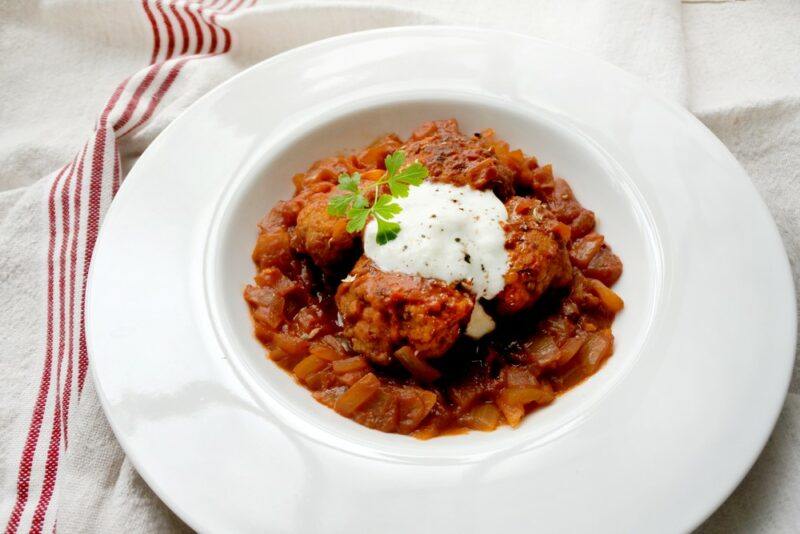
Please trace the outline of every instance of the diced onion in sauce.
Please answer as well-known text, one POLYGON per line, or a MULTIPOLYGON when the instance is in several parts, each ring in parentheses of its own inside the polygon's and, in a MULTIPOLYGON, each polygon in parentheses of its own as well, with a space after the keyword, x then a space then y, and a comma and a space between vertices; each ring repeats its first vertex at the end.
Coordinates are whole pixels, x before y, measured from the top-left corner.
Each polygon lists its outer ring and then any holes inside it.
POLYGON ((456 385, 449 388, 448 393, 449 396, 460 412, 471 406, 481 393, 483 388, 478 383, 468 382, 469 383, 456 385))
POLYGON ((462 423, 474 430, 487 431, 495 430, 499 421, 500 415, 499 410, 492 404, 481 404, 471 410, 461 418, 462 423))
POLYGON ((600 250, 604 242, 603 236, 595 233, 593 233, 576 240, 572 245, 570 251, 570 258, 573 264, 581 269, 585 269, 600 250))
POLYGON ((501 397, 497 398, 496 403, 500 409, 508 424, 513 427, 517 427, 525 413, 525 409, 523 405, 514 404, 510 404, 501 397))
POLYGON ((365 181, 374 181, 380 179, 385 173, 385 171, 381 169, 375 169, 368 171, 361 174, 361 179, 365 181))
POLYGON ((335 402, 334 409, 339 413, 346 416, 352 415, 357 409, 371 398, 380 389, 380 382, 374 374, 368 373, 353 385, 340 397, 335 402))
POLYGON ((523 406, 530 403, 545 404, 551 402, 554 398, 554 394, 551 389, 543 387, 510 387, 505 389, 501 392, 500 397, 504 403, 511 405, 518 405, 523 406))
POLYGON ((367 368, 368 364, 364 358, 360 356, 356 356, 344 359, 333 362, 332 367, 335 373, 342 374, 367 368))
POLYGON ((293 356, 305 356, 308 352, 308 342, 297 337, 281 333, 276 333, 273 337, 273 341, 275 345, 287 353, 293 356))
POLYGON ((309 355, 298 363, 293 369, 294 374, 300 379, 303 380, 310 374, 319 371, 327 365, 327 362, 313 355, 309 355))
POLYGON ((323 370, 311 373, 306 376, 304 380, 305 384, 313 391, 317 391, 332 386, 335 380, 330 372, 323 369, 323 370))
POLYGON ((386 432, 392 432, 396 430, 398 417, 397 398, 390 392, 382 389, 377 391, 356 413, 353 418, 362 425, 386 432))
POLYGON ((395 356, 406 369, 417 379, 424 382, 431 382, 437 379, 440 375, 439 371, 420 358, 411 348, 406 346, 399 349, 395 352, 395 356))
POLYGON ((346 356, 325 343, 314 343, 310 349, 310 353, 321 359, 331 362, 342 359, 346 356))
POLYGON ((532 362, 544 367, 548 366, 559 359, 560 353, 558 348, 553 338, 546 334, 540 334, 534 338, 524 346, 530 362, 532 362))
POLYGON ((589 337, 579 351, 578 355, 582 363, 590 373, 595 372, 602 362, 611 354, 613 343, 613 339, 609 329, 605 329, 594 333, 589 337))
POLYGON ((562 365, 567 364, 575 355, 583 345, 586 339, 586 334, 579 334, 570 338, 561 346, 560 351, 559 363, 562 365))
POLYGON ((424 390, 418 390, 410 388, 405 388, 400 394, 398 400, 398 406, 400 415, 400 419, 398 423, 398 431, 406 434, 414 431, 428 414, 436 403, 438 397, 434 393, 424 390))
POLYGON ((534 387, 539 385, 539 382, 528 368, 517 366, 510 366, 505 369, 505 382, 508 387, 526 387, 530 386, 534 387))
POLYGON ((338 381, 347 385, 351 386, 360 380, 363 376, 367 374, 368 369, 362 369, 341 374, 337 375, 338 381))
POLYGON ((620 311, 624 306, 624 302, 618 295, 599 280, 595 279, 589 279, 589 282, 594 292, 600 299, 603 305, 609 312, 616 313, 620 311))
POLYGON ((280 362, 285 359, 289 356, 287 353, 278 347, 274 347, 269 350, 268 354, 270 358, 274 361, 280 362))
POLYGON ((346 391, 347 388, 343 386, 338 386, 336 387, 320 391, 314 393, 314 398, 329 407, 334 408, 335 404, 343 395, 346 391))
POLYGON ((611 354, 613 346, 613 337, 609 329, 604 329, 599 331, 589 334, 585 343, 583 344, 564 374, 558 377, 558 381, 562 389, 567 389, 575 385, 597 371, 597 370, 606 358, 611 354))

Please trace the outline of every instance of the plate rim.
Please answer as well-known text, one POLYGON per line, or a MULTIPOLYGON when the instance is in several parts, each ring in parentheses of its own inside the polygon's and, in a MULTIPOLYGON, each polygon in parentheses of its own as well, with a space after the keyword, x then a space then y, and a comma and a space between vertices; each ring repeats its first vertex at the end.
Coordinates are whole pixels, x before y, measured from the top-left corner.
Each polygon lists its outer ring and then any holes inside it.
MULTIPOLYGON (((263 163, 277 160, 281 154, 304 138, 306 134, 330 123, 345 119, 349 112, 363 113, 398 105, 437 103, 443 105, 453 102, 520 114, 561 131, 579 139, 591 157, 601 160, 612 182, 624 190, 635 220, 641 226, 646 248, 650 253, 652 279, 649 284, 653 299, 649 302, 635 348, 626 351, 634 354, 608 380, 607 384, 578 410, 568 416, 564 422, 535 438, 523 437, 526 424, 512 430, 527 449, 554 440, 591 413, 635 365, 642 349, 653 335, 653 325, 664 311, 659 296, 665 283, 664 251, 654 218, 642 193, 624 167, 598 143, 574 124, 562 124, 559 119, 564 118, 528 102, 523 111, 517 106, 488 97, 443 91, 435 96, 402 93, 398 95, 391 93, 358 102, 358 106, 343 106, 315 118, 314 126, 304 125, 286 132, 254 161, 250 161, 226 186, 226 190, 215 203, 209 223, 209 231, 203 247, 203 279, 204 301, 217 342, 237 376, 260 405, 266 410, 274 413, 262 398, 282 400, 277 392, 267 393, 259 373, 237 355, 235 336, 223 326, 226 316, 217 285, 220 274, 219 258, 221 253, 224 230, 237 199, 245 196, 244 190, 263 173, 263 163)), ((446 461, 448 453, 443 451, 420 453, 401 452, 371 439, 355 448, 339 431, 329 429, 326 438, 340 442, 339 448, 367 458, 383 457, 401 460, 446 461)), ((495 446, 462 453, 477 462, 503 450, 500 435, 511 427, 503 427, 490 434, 496 438, 495 446)), ((287 425, 310 439, 324 443, 305 430, 306 424, 293 425, 289 420, 303 416, 287 418, 287 425)), ((286 411, 301 412, 287 402, 286 411)), ((505 444, 505 448, 521 448, 521 442, 513 445, 505 444)), ((470 436, 480 438, 481 432, 469 432, 470 436)), ((260 356, 264 360, 263 345, 259 344, 260 356)), ((374 435, 399 436, 369 431, 374 435)), ((279 375, 292 376, 281 369, 279 375)), ((324 412, 329 408, 319 405, 324 412)), ((357 441, 354 435, 349 441, 357 441)), ((452 439, 462 439, 461 435, 452 439)))
MULTIPOLYGON (((387 34, 411 34, 419 32, 461 32, 477 34, 511 35, 543 46, 561 49, 612 69, 624 79, 638 87, 645 88, 646 93, 660 104, 690 120, 704 131, 709 140, 713 139, 720 149, 741 167, 738 161, 708 127, 684 107, 660 94, 638 77, 602 59, 561 44, 511 31, 463 26, 431 25, 412 25, 375 29, 344 34, 312 42, 277 54, 265 60, 254 64, 221 83, 202 96, 180 113, 153 141, 147 148, 158 147, 169 132, 180 127, 182 118, 210 100, 253 70, 282 60, 287 56, 318 47, 328 47, 357 38, 381 37, 387 34)), ((158 483, 155 477, 129 452, 130 448, 124 435, 120 432, 95 365, 90 365, 90 371, 102 408, 117 439, 138 472, 153 490, 181 519, 194 528, 203 526, 194 523, 191 511, 182 509, 158 483)), ((744 468, 740 470, 737 482, 723 492, 715 505, 697 518, 693 526, 697 527, 711 515, 732 493, 751 469, 767 442, 778 419, 788 391, 795 355, 791 351, 786 360, 785 384, 779 405, 773 412, 769 427, 770 431, 765 434, 744 468)), ((746 171, 742 170, 754 197, 764 212, 769 215, 768 222, 780 246, 782 268, 780 274, 785 280, 793 296, 796 291, 788 257, 784 244, 770 211, 746 171)), ((86 289, 86 307, 87 311, 86 334, 89 351, 94 356, 94 322, 92 313, 93 291, 96 261, 91 261, 86 289)), ((131 178, 136 176, 141 158, 130 170, 127 179, 122 182, 118 195, 124 197, 131 178)), ((796 344, 797 334, 797 309, 791 307, 793 314, 789 336, 796 344)), ((101 225, 92 260, 101 248, 108 225, 101 225)), ((115 214, 118 209, 119 202, 113 202, 106 214, 106 219, 115 214)))

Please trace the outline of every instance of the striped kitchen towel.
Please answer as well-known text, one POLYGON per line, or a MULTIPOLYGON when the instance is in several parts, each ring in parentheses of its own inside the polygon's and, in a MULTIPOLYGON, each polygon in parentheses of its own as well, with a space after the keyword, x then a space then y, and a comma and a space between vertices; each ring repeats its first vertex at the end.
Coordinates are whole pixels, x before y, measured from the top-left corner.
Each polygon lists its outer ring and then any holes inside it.
MULTIPOLYGON (((40 376, 21 397, 22 403, 13 425, 4 424, 4 439, 18 455, 18 465, 12 470, 13 457, 4 456, 4 485, 15 482, 16 491, 3 493, 4 505, 11 495, 14 500, 7 517, 6 532, 53 530, 55 523, 54 499, 58 492, 61 459, 69 446, 70 418, 85 386, 89 363, 85 335, 85 286, 92 254, 102 217, 121 182, 121 146, 125 137, 134 133, 150 120, 188 62, 225 54, 231 50, 233 38, 226 22, 233 14, 248 7, 254 0, 222 0, 203 3, 181 3, 143 2, 139 5, 117 5, 115 14, 122 19, 143 16, 149 28, 152 47, 148 65, 118 85, 100 114, 93 132, 73 159, 40 184, 41 204, 47 222, 41 237, 42 250, 31 250, 30 265, 44 265, 43 342, 34 344, 40 357, 40 376)), ((26 244, 22 242, 3 244, 5 250, 26 244)), ((26 239, 4 233, 3 240, 26 239)), ((17 287, 24 281, 9 280, 17 287)), ((26 383, 31 377, 19 376, 26 383)), ((11 211, 6 217, 19 216, 11 211)), ((5 286, 4 294, 13 288, 5 286)), ((40 275, 33 268, 31 275, 40 275)))

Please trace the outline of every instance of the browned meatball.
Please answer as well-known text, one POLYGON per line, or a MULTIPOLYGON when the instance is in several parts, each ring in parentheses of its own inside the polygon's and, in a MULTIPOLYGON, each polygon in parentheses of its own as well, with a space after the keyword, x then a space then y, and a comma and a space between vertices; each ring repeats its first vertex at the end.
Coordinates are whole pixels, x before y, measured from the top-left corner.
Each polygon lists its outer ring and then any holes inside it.
POLYGON ((506 237, 506 247, 509 257, 509 269, 505 277, 505 287, 497 298, 497 312, 504 314, 511 314, 532 306, 549 287, 563 287, 571 282, 572 272, 567 246, 569 239, 569 227, 559 222, 540 200, 524 197, 513 197, 505 204, 510 218, 505 225, 506 237))
POLYGON ((427 167, 430 181, 443 182, 461 186, 469 185, 478 190, 491 189, 501 198, 505 198, 513 194, 514 171, 500 162, 492 150, 482 145, 479 138, 464 136, 460 131, 456 120, 451 119, 425 123, 414 131, 402 148, 405 152, 407 161, 419 160, 427 167))
POLYGON ((330 215, 327 211, 328 202, 331 194, 335 192, 329 192, 317 193, 311 196, 300 211, 297 217, 297 221, 292 238, 292 245, 299 252, 308 254, 316 265, 323 268, 333 268, 354 257, 355 252, 360 240, 360 235, 346 231, 347 219, 330 215))
POLYGON ((357 263, 350 275, 339 287, 336 296, 336 302, 344 324, 344 334, 350 339, 354 349, 366 355, 379 364, 387 364, 397 349, 408 347, 420 358, 428 358, 442 355, 453 345, 470 316, 475 299, 466 291, 453 284, 401 273, 380 271, 367 257, 362 257, 357 263))

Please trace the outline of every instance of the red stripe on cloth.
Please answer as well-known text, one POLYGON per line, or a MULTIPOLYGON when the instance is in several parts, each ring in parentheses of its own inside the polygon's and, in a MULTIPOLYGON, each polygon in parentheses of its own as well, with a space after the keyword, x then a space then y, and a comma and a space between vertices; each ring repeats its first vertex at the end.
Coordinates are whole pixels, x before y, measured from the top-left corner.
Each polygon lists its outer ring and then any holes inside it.
POLYGON ((160 35, 154 15, 149 6, 146 0, 142 0, 142 5, 145 13, 150 23, 153 34, 154 41, 150 64, 154 64, 159 53, 160 49, 160 35))
POLYGON ((238 0, 231 8, 228 12, 228 13, 232 13, 236 11, 241 7, 244 2, 244 0, 238 0))
MULTIPOLYGON (((40 532, 43 527, 56 485, 62 436, 66 447, 68 436, 69 410, 75 361, 73 357, 74 335, 78 334, 77 378, 78 396, 82 391, 89 364, 85 334, 85 282, 99 229, 102 194, 105 180, 109 180, 113 196, 119 187, 121 171, 119 153, 115 151, 112 170, 105 168, 105 154, 116 145, 106 126, 130 79, 118 86, 101 115, 95 137, 89 184, 85 247, 79 244, 83 205, 82 186, 76 186, 74 195, 64 204, 65 194, 62 189, 63 234, 59 261, 59 339, 55 340, 54 328, 55 314, 55 247, 58 237, 56 214, 56 198, 58 187, 64 184, 64 174, 68 169, 70 183, 76 169, 77 159, 60 170, 54 179, 48 197, 48 214, 50 221, 50 241, 48 250, 47 327, 45 362, 31 421, 20 461, 17 485, 17 496, 6 531, 10 534, 17 532, 30 495, 32 470, 52 381, 55 345, 54 340, 58 343, 58 360, 56 368, 56 386, 53 424, 40 497, 33 518, 32 531, 40 532), (62 396, 61 380, 65 353, 65 324, 67 324, 66 373, 62 396), (69 250, 69 278, 65 273, 65 248, 67 238, 71 239, 69 250), (82 283, 78 285, 77 256, 83 253, 82 283), (65 309, 66 294, 70 295, 69 315, 65 309), (69 221, 69 200, 72 200, 72 222, 69 221), (68 293, 63 285, 67 279, 69 287, 68 293)), ((118 132, 130 122, 142 97, 153 83, 163 63, 157 61, 162 48, 159 17, 166 27, 168 57, 175 53, 175 36, 170 19, 159 0, 156 4, 157 18, 148 0, 141 0, 142 7, 153 31, 153 46, 151 64, 113 125, 113 132, 118 132)), ((216 13, 211 14, 211 23, 202 6, 182 4, 197 36, 196 49, 201 52, 204 46, 201 22, 208 27, 211 38, 208 54, 218 54, 218 28, 226 35, 222 50, 229 51, 231 44, 230 32, 215 21, 216 13)), ((138 120, 134 128, 149 120, 159 103, 172 86, 181 69, 190 58, 184 58, 174 64, 152 97, 142 118, 138 120)), ((184 38, 180 54, 188 50, 191 29, 171 2, 168 8, 176 18, 184 38)), ((81 158, 79 183, 83 184, 83 163, 86 147, 81 158)), ((231 12, 241 7, 241 1, 227 12, 231 12)), ((65 188, 69 197, 69 181, 65 188)), ((220 9, 230 4, 227 0, 220 9)))
POLYGON ((181 30, 182 40, 182 44, 180 54, 183 55, 187 52, 189 44, 189 34, 187 25, 183 18, 181 17, 175 4, 176 3, 169 3, 169 8, 173 15, 177 20, 179 24, 181 30))
POLYGON ((73 214, 69 262, 69 285, 68 294, 70 298, 69 303, 67 353, 67 368, 65 380, 64 391, 62 398, 62 421, 64 445, 65 451, 68 446, 69 417, 74 361, 74 355, 76 299, 75 287, 77 275, 76 271, 78 254, 77 250, 80 237, 80 222, 83 181, 83 173, 85 157, 85 148, 78 167, 75 189, 72 196, 73 214))
POLYGON ((213 22, 213 14, 210 22, 206 16, 205 8, 201 7, 197 7, 198 13, 205 24, 209 29, 211 36, 210 46, 208 51, 209 55, 215 53, 217 48, 218 39, 216 31, 216 26, 213 22))
POLYGON ((72 388, 73 370, 74 365, 73 361, 74 353, 73 347, 74 339, 74 285, 75 273, 73 272, 71 278, 70 286, 72 294, 72 299, 70 303, 71 311, 69 317, 68 346, 67 369, 65 379, 65 388, 62 397, 62 422, 64 445, 65 451, 68 447, 69 415, 72 388))
POLYGON ((130 79, 130 77, 124 80, 123 82, 118 85, 111 97, 107 103, 102 113, 99 121, 99 125, 105 126, 108 120, 109 115, 119 100, 123 91, 130 79))
MULTIPOLYGON (((223 43, 222 53, 226 53, 230 50, 232 39, 229 30, 223 26, 220 25, 221 30, 223 34, 223 39, 224 45, 223 43)), ((211 20, 212 24, 218 25, 216 21, 216 17, 217 13, 211 14, 211 20)))
POLYGON ((120 139, 135 130, 150 118, 163 97, 172 85, 185 64, 190 58, 185 58, 176 61, 176 62, 163 81, 162 84, 150 99, 147 109, 140 119, 132 126, 120 135, 120 139))
POLYGON ((133 96, 129 101, 122 114, 117 120, 113 127, 115 131, 125 126, 132 116, 136 108, 143 93, 147 90, 154 80, 161 66, 161 63, 155 63, 160 47, 160 32, 155 18, 148 5, 147 0, 142 0, 142 5, 147 17, 150 22, 154 38, 154 43, 153 54, 151 58, 151 66, 134 92, 133 96))
MULTIPOLYGON (((102 127, 96 134, 89 187, 89 210, 87 223, 86 246, 84 255, 83 280, 87 280, 90 263, 96 241, 99 228, 103 174, 103 165, 105 156, 107 131, 102 127)), ((80 328, 78 374, 78 392, 82 391, 88 367, 88 355, 86 347, 85 326, 85 284, 81 293, 80 314, 80 328)))
MULTIPOLYGON (((61 380, 64 355, 67 350, 67 336, 72 337, 66 326, 66 285, 69 278, 74 279, 74 270, 67 270, 67 261, 68 241, 74 239, 74 231, 77 227, 76 223, 71 222, 70 215, 71 209, 70 200, 71 194, 70 189, 72 176, 68 176, 61 191, 62 237, 59 255, 59 328, 58 359, 56 379, 56 403, 60 403, 61 387, 61 380)), ((85 157, 86 145, 85 145, 78 164, 76 183, 79 189, 82 178, 83 161, 85 157)), ((73 212, 73 219, 77 218, 73 212)), ((59 426, 61 421, 59 417, 59 426)))
POLYGON ((228 6, 230 0, 224 0, 222 4, 213 11, 210 16, 210 23, 214 26, 220 28, 223 34, 223 42, 222 53, 226 53, 230 50, 231 44, 231 36, 229 30, 223 26, 218 23, 216 19, 217 15, 221 13, 224 8, 228 6))
MULTIPOLYGON (((124 137, 150 119, 161 100, 172 85, 186 62, 189 58, 185 58, 178 61, 167 74, 161 85, 152 96, 144 113, 138 121, 124 132, 121 133, 120 137, 124 137)), ((231 44, 231 37, 227 29, 223 28, 225 36, 225 41, 224 52, 229 51, 231 44)), ((214 53, 216 45, 216 33, 212 31, 212 37, 210 53, 214 53)), ((128 122, 127 121, 118 121, 119 128, 116 124, 114 128, 118 131, 128 122)), ((213 24, 216 13, 212 13, 211 18, 213 24)), ((198 42, 200 42, 201 32, 198 32, 198 42)), ((210 26, 210 30, 214 30, 213 26, 210 26)), ((192 13, 190 12, 187 7, 187 13, 192 13)))
POLYGON ((61 417, 61 406, 57 397, 55 408, 50 445, 48 449, 44 483, 42 491, 37 507, 34 513, 30 530, 30 534, 40 534, 42 530, 45 514, 52 495, 55 483, 59 458, 59 450, 61 435, 61 427, 60 423, 61 417))
POLYGON ((199 54, 201 52, 204 41, 203 33, 199 23, 195 15, 192 11, 190 6, 187 4, 183 6, 184 10, 191 21, 195 31, 197 37, 196 38, 195 54, 199 54))
MULTIPOLYGON (((78 229, 70 220, 70 186, 72 178, 72 173, 65 182, 61 192, 62 216, 62 238, 59 257, 59 335, 57 371, 56 376, 55 407, 42 489, 32 520, 30 534, 41 534, 48 506, 54 490, 59 461, 62 432, 61 371, 65 354, 65 337, 66 279, 69 273, 66 269, 67 251, 67 238, 78 229)), ((83 176, 84 161, 89 144, 85 144, 77 167, 76 182, 76 192, 80 189, 83 176)), ((75 271, 70 276, 74 279, 75 271)))
POLYGON ((21 457, 17 480, 17 492, 15 504, 12 510, 6 529, 6 534, 12 534, 16 533, 29 496, 31 472, 34 457, 43 419, 46 402, 49 390, 52 359, 54 300, 54 261, 56 236, 56 222, 55 199, 57 187, 68 168, 70 176, 74 170, 75 160, 71 164, 63 166, 54 179, 48 194, 49 241, 48 247, 47 292, 46 344, 45 357, 42 375, 30 425, 21 457))
POLYGON ((154 80, 163 63, 157 63, 150 67, 139 85, 134 92, 133 97, 129 101, 122 114, 113 125, 113 130, 118 131, 126 125, 131 118, 144 92, 147 90, 154 80))
POLYGON ((172 58, 175 46, 175 37, 171 20, 165 12, 163 8, 161 0, 156 0, 156 8, 160 15, 164 23, 164 27, 166 28, 167 36, 167 47, 165 60, 172 58))
MULTIPOLYGON (((223 48, 222 53, 227 53, 230 49, 232 45, 232 38, 229 30, 225 27, 221 26, 224 35, 225 41, 223 48)), ((241 8, 245 0, 237 0, 230 8, 225 14, 230 14, 235 12, 241 8)), ((215 17, 214 17, 212 22, 216 22, 215 17)))
POLYGON ((209 34, 210 38, 209 44, 209 48, 205 53, 212 53, 215 51, 218 38, 217 37, 216 27, 210 23, 206 14, 206 8, 198 4, 193 4, 197 15, 202 22, 204 27, 208 29, 209 34))
POLYGON ((112 199, 116 194, 120 185, 120 156, 118 150, 115 150, 114 163, 113 173, 112 188, 112 199))

